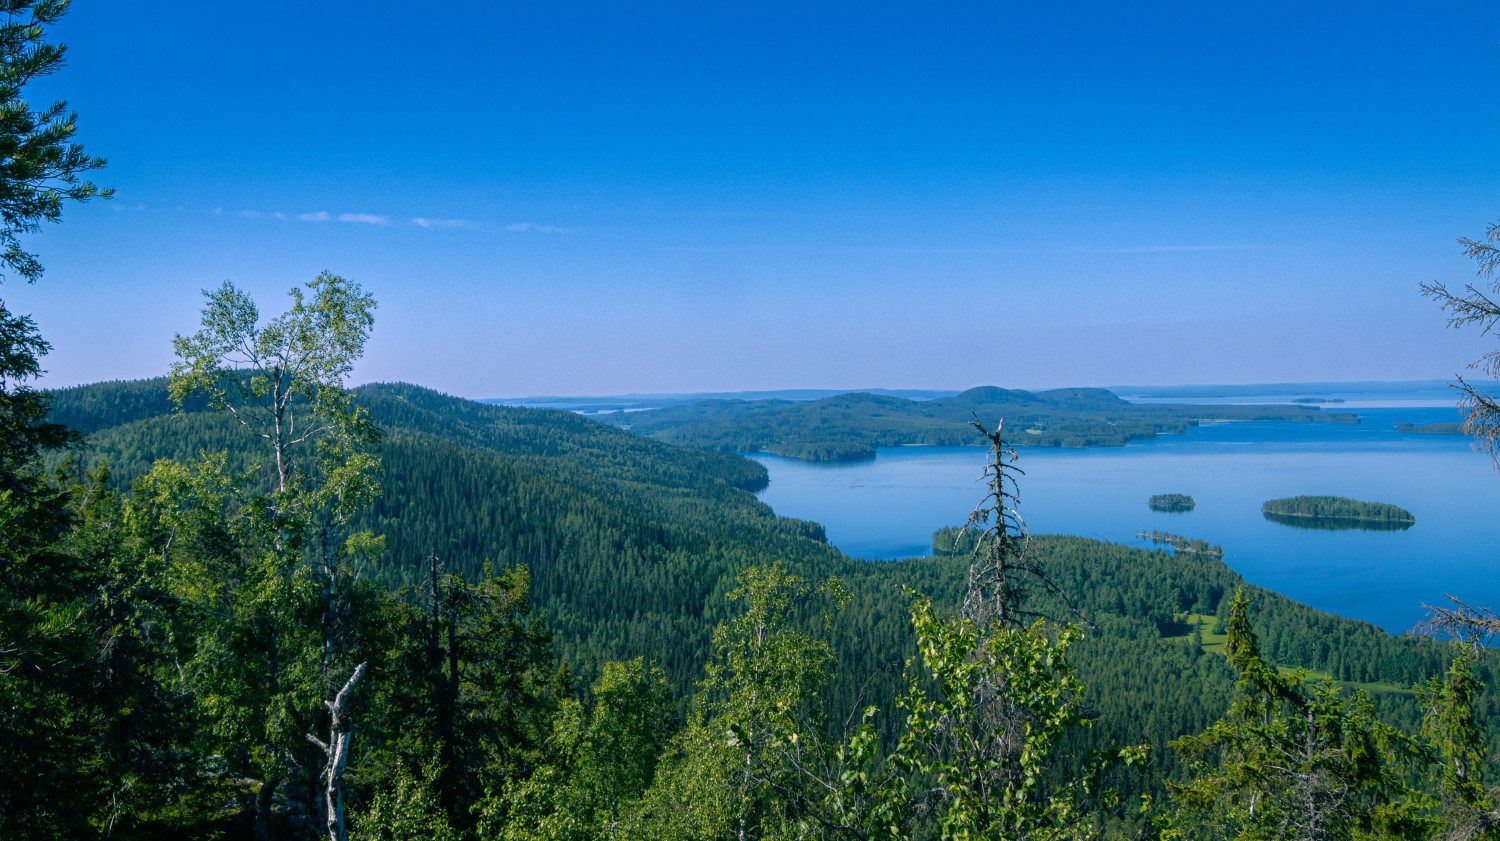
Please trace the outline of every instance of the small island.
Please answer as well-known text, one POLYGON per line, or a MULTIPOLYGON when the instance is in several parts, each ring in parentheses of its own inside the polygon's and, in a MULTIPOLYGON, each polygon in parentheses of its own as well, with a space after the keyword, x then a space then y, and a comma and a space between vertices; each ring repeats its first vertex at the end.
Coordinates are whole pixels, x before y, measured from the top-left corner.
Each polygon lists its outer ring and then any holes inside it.
POLYGON ((1177 493, 1159 494, 1151 496, 1148 502, 1149 507, 1154 511, 1170 513, 1185 513, 1193 510, 1196 504, 1194 498, 1188 495, 1177 493))
POLYGON ((1329 530, 1359 529, 1364 530, 1404 530, 1415 524, 1415 517, 1409 511, 1391 504, 1364 501, 1334 496, 1297 496, 1267 501, 1262 505, 1262 513, 1266 519, 1289 526, 1329 530))
POLYGON ((1223 551, 1221 547, 1200 539, 1194 539, 1183 536, 1156 530, 1149 532, 1138 532, 1137 536, 1156 544, 1169 546, 1178 554, 1195 554, 1222 561, 1223 551))
POLYGON ((1395 427, 1402 433, 1419 434, 1459 435, 1465 434, 1462 422, 1436 422, 1421 424, 1416 424, 1409 422, 1398 422, 1395 427))

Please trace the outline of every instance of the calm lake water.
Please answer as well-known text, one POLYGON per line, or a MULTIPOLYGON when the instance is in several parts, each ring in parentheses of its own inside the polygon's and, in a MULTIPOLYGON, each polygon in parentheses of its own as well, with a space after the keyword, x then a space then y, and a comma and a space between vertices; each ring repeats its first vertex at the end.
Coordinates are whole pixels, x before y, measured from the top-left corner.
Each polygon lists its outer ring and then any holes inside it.
MULTIPOLYGON (((1120 448, 1082 449, 1020 448, 1021 513, 1034 533, 1072 534, 1139 547, 1152 546, 1136 533, 1160 530, 1206 540, 1224 547, 1225 562, 1249 581, 1326 611, 1373 622, 1393 632, 1405 631, 1424 617, 1423 604, 1442 604, 1449 592, 1472 604, 1500 607, 1500 477, 1464 436, 1406 434, 1395 430, 1396 422, 1456 421, 1452 407, 1341 407, 1361 417, 1359 425, 1311 423, 1214 423, 1120 448), (1340 496, 1399 505, 1416 515, 1416 526, 1397 532, 1321 531, 1289 527, 1264 520, 1259 507, 1268 499, 1307 494, 1340 496), (1146 499, 1157 493, 1185 493, 1196 499, 1196 510, 1176 515, 1150 511, 1146 499)), ((780 514, 823 522, 830 541, 853 557, 888 559, 930 554, 933 530, 963 522, 982 494, 983 448, 902 447, 880 450, 875 460, 857 463, 811 463, 765 455, 753 456, 770 470, 770 486, 759 496, 780 514)))

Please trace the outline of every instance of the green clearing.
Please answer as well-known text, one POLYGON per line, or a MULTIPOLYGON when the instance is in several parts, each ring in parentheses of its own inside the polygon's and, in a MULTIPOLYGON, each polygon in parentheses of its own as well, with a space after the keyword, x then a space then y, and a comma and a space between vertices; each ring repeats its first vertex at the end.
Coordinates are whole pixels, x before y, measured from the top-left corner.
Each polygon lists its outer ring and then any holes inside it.
MULTIPOLYGON (((1415 696, 1415 689, 1389 682, 1336 681, 1330 673, 1298 667, 1277 666, 1282 675, 1300 677, 1303 682, 1323 681, 1333 683, 1345 689, 1361 690, 1372 694, 1376 693, 1415 696)), ((1198 630, 1201 636, 1201 647, 1204 652, 1225 656, 1226 634, 1216 634, 1211 631, 1220 617, 1213 614, 1188 613, 1183 617, 1182 624, 1198 630)), ((1163 637, 1163 641, 1180 643, 1192 637, 1192 630, 1187 634, 1163 637)))

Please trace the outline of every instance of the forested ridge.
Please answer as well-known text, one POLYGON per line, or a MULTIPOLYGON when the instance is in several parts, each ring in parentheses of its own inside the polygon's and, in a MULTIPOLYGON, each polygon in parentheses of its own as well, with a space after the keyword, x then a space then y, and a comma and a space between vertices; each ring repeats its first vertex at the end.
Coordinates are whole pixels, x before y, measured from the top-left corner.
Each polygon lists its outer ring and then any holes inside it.
POLYGON ((965 446, 981 444, 983 440, 969 425, 973 417, 1005 417, 1010 427, 1009 439, 1016 445, 1058 447, 1116 446, 1165 433, 1180 433, 1204 420, 1300 421, 1358 423, 1354 414, 1325 412, 1302 406, 1132 404, 1101 388, 1071 388, 1032 392, 986 386, 973 388, 953 396, 922 400, 867 393, 851 393, 810 401, 766 400, 705 400, 628 413, 603 414, 599 419, 659 439, 732 452, 762 452, 813 461, 873 459, 876 448, 907 445, 965 446))

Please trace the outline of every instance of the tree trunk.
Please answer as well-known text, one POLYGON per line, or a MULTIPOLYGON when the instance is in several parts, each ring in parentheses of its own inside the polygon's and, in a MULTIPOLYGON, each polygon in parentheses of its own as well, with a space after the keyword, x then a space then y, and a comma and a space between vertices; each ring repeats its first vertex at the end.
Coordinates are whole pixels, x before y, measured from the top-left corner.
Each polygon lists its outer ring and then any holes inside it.
POLYGON ((356 685, 364 675, 366 664, 362 663, 357 666, 349 679, 333 700, 324 702, 330 711, 329 739, 326 743, 309 734, 308 740, 322 749, 327 757, 327 763, 323 777, 325 782, 325 828, 327 841, 348 841, 343 796, 343 774, 347 763, 352 740, 352 724, 347 712, 348 701, 356 685))
POLYGON ((276 791, 281 783, 281 774, 273 773, 262 783, 256 794, 254 806, 254 835, 255 841, 270 841, 271 837, 270 823, 271 819, 271 811, 276 791))

